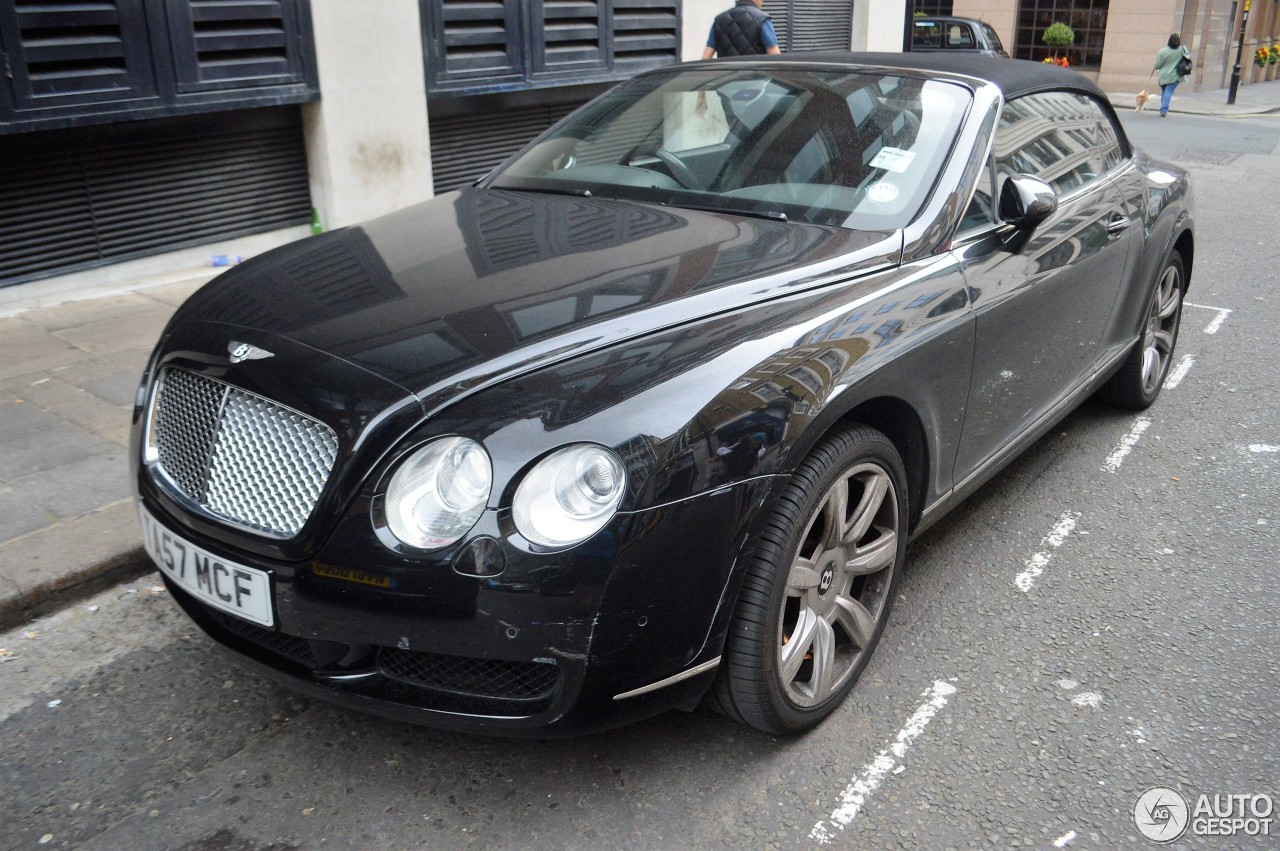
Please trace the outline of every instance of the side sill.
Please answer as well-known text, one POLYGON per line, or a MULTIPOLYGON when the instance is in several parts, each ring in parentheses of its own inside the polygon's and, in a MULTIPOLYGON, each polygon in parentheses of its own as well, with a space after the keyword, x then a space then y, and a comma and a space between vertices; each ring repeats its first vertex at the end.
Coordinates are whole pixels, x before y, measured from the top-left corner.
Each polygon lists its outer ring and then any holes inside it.
POLYGON ((920 520, 911 534, 911 540, 915 539, 939 520, 955 505, 976 490, 1031 445, 1105 383, 1129 354, 1132 347, 1130 343, 1090 375, 1089 379, 1051 408, 1029 429, 990 458, 949 491, 923 510, 920 520))

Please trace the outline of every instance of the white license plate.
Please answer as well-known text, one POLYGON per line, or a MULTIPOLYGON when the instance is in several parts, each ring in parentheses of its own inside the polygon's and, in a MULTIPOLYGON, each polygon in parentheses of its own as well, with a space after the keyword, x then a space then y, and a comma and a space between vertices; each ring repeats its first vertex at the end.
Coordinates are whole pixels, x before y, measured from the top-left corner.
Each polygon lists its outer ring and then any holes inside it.
POLYGON ((274 624, 269 573, 225 560, 172 533, 139 505, 145 549, 163 572, 179 586, 209 605, 258 624, 269 627, 274 624))

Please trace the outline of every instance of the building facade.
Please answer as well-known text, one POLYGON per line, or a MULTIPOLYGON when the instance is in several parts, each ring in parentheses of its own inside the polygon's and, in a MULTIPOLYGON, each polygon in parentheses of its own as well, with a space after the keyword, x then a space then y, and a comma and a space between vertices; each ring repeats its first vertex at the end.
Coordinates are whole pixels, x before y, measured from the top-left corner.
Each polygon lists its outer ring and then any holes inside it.
MULTIPOLYGON (((378 0, 97 0, 91 3, 0 0, 0 58, 6 73, 0 81, 0 287, 267 232, 282 240, 358 222, 472 182, 581 103, 639 71, 700 57, 712 19, 733 0, 378 0)), ((765 0, 786 50, 867 48, 896 49, 906 0, 765 0)))
POLYGON ((1074 67, 1093 77, 1105 91, 1129 92, 1156 88, 1150 76, 1156 52, 1166 44, 1169 34, 1178 33, 1192 52, 1194 71, 1187 84, 1195 90, 1215 90, 1227 86, 1235 60, 1242 23, 1246 31, 1241 63, 1241 84, 1276 79, 1280 66, 1257 67, 1251 58, 1258 47, 1280 43, 1280 0, 948 0, 915 0, 914 10, 934 12, 935 7, 947 7, 943 13, 979 18, 993 25, 1013 57, 1040 61, 1054 52, 1040 40, 1045 29, 1054 22, 1064 22, 1074 29, 1077 43, 1059 54, 1065 55, 1074 67))
MULTIPOLYGON (((638 71, 700 57, 712 19, 733 0, 378 0, 97 0, 91 3, 0 0, 0 57, 6 72, 0 83, 0 287, 262 232, 287 238, 362 221, 473 181, 579 104, 638 71)), ((1152 60, 1171 32, 1180 32, 1196 63, 1190 86, 1218 90, 1229 81, 1243 24, 1242 85, 1278 77, 1280 65, 1257 67, 1252 60, 1256 48, 1280 43, 1280 0, 765 0, 785 49, 900 49, 909 12, 952 13, 991 22, 1014 56, 1035 60, 1050 53, 1039 39, 1048 24, 1063 20, 1078 34, 1067 59, 1110 92, 1149 88, 1152 60)))

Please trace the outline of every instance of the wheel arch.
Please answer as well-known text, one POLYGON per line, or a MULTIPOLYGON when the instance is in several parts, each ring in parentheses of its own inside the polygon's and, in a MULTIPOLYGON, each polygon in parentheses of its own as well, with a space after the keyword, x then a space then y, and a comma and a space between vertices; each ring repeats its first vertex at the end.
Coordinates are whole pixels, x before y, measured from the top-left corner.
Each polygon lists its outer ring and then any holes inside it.
POLYGON ((914 529, 922 514, 929 475, 930 460, 923 422, 913 407, 902 399, 890 396, 881 396, 861 402, 842 415, 837 422, 845 424, 860 423, 883 433, 894 445, 903 462, 907 474, 908 498, 908 529, 914 529))
POLYGON ((908 500, 908 529, 914 529, 922 515, 930 478, 931 462, 928 439, 922 418, 914 406, 900 397, 889 395, 879 395, 858 402, 848 409, 825 418, 807 429, 802 439, 792 446, 785 466, 787 470, 795 469, 827 433, 837 426, 858 423, 871 427, 885 435, 894 446, 902 460, 907 474, 908 500))

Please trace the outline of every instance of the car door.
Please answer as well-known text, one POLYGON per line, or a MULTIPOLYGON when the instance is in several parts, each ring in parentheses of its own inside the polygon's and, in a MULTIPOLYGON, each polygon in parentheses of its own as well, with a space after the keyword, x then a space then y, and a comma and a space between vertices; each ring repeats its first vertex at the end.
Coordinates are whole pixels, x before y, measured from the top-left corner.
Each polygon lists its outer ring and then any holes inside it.
POLYGON ((988 200, 989 227, 982 227, 983 212, 972 209, 965 219, 970 238, 958 240, 955 249, 967 278, 976 315, 976 344, 969 400, 956 462, 957 481, 982 467, 1023 434, 1060 409, 1093 370, 1107 323, 1126 271, 1130 244, 1129 221, 1121 194, 1109 177, 1098 139, 1097 113, 1087 97, 1073 92, 1041 92, 1007 102, 997 131, 987 188, 988 198, 997 198, 1002 181, 1012 174, 1029 174, 1048 182, 1058 194, 1058 209, 1025 240, 1009 225, 995 221, 994 204, 988 200))

